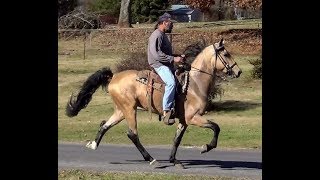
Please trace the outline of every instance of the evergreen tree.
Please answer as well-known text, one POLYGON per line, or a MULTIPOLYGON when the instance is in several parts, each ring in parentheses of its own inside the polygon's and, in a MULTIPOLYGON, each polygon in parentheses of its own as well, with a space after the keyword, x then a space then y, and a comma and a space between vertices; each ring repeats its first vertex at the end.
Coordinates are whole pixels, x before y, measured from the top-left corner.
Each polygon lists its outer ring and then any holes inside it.
POLYGON ((121 1, 122 0, 92 0, 89 4, 89 10, 92 11, 103 14, 112 15, 110 16, 118 17, 120 13, 121 1))
POLYGON ((74 10, 77 5, 77 0, 58 0, 58 17, 60 17, 67 14, 72 11, 74 10))
POLYGON ((169 4, 168 0, 132 0, 132 4, 131 8, 132 14, 132 22, 141 22, 139 23, 147 22, 151 23, 157 20, 158 17, 163 14, 165 9, 169 6, 169 4))

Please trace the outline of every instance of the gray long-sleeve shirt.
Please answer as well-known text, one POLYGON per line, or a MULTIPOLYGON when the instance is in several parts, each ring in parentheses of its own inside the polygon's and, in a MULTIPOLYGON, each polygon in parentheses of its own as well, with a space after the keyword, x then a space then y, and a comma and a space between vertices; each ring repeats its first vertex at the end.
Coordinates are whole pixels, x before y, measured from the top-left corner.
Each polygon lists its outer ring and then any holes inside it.
POLYGON ((160 67, 161 65, 165 65, 171 68, 172 70, 173 66, 173 61, 174 57, 172 55, 172 47, 170 42, 164 32, 162 32, 158 29, 156 29, 151 35, 149 38, 148 45, 148 62, 151 67, 156 68, 160 67))

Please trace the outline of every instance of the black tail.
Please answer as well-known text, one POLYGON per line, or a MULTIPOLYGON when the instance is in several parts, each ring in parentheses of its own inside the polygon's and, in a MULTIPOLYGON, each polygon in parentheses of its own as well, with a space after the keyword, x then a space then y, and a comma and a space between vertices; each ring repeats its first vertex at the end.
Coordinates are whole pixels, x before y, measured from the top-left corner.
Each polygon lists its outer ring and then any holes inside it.
POLYGON ((113 75, 112 71, 107 67, 105 67, 100 70, 97 71, 89 77, 88 78, 83 84, 79 93, 75 96, 71 95, 69 102, 67 103, 66 110, 66 115, 69 117, 73 117, 77 115, 81 109, 85 108, 91 100, 92 96, 95 92, 97 88, 101 85, 103 89, 105 89, 113 75))

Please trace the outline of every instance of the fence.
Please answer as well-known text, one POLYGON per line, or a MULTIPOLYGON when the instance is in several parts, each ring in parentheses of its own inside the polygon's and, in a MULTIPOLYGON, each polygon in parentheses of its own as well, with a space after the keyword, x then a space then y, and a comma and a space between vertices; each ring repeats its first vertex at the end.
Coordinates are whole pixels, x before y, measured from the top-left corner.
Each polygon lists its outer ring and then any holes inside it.
MULTIPOLYGON (((175 23, 174 33, 168 34, 168 36, 173 45, 173 54, 181 54, 187 46, 204 39, 210 44, 217 42, 222 38, 225 39, 230 50, 240 54, 249 53, 255 54, 261 48, 262 40, 262 31, 261 29, 262 23, 261 19, 252 20, 226 21, 219 21, 200 23, 175 23)), ((58 29, 59 37, 63 39, 60 45, 70 46, 69 49, 76 49, 76 52, 70 50, 71 54, 77 54, 77 58, 88 59, 90 54, 99 56, 99 57, 105 57, 105 54, 129 54, 126 52, 146 52, 147 49, 148 39, 154 28, 150 25, 139 24, 141 25, 134 25, 134 28, 122 28, 110 27, 107 29, 84 29, 80 30, 68 29, 58 29)), ((69 53, 68 46, 66 51, 65 48, 59 48, 62 50, 66 52, 69 53)))
MULTIPOLYGON (((86 59, 86 53, 87 49, 92 47, 92 39, 95 33, 100 32, 105 32, 109 31, 113 33, 115 33, 115 31, 119 31, 119 29, 83 29, 79 30, 75 29, 59 29, 58 32, 59 34, 64 33, 74 33, 73 35, 69 35, 69 37, 74 36, 80 37, 81 35, 83 38, 83 59, 86 59)), ((173 40, 175 36, 182 35, 182 33, 166 33, 171 43, 173 44, 174 42, 173 40)), ((151 34, 153 30, 145 30, 145 34, 147 33, 151 34)), ((136 40, 140 41, 144 41, 146 38, 144 37, 144 39, 141 38, 136 40)), ((128 30, 133 30, 132 28, 128 28, 128 30)), ((172 47, 174 53, 174 44, 172 47)), ((125 30, 123 29, 122 29, 120 30, 125 30)), ((111 36, 110 36, 108 37, 113 37, 111 36)), ((66 41, 68 38, 67 36, 67 38, 66 41)))

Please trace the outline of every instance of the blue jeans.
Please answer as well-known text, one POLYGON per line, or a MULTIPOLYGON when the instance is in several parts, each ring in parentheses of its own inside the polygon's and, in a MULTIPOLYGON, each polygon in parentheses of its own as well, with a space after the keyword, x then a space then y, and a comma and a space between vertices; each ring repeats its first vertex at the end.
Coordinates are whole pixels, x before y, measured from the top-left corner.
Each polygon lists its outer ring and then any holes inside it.
POLYGON ((166 66, 161 66, 158 68, 154 68, 155 70, 161 78, 165 83, 165 90, 163 98, 163 103, 162 101, 163 106, 163 110, 166 111, 170 110, 172 107, 175 95, 175 78, 170 69, 166 66))

